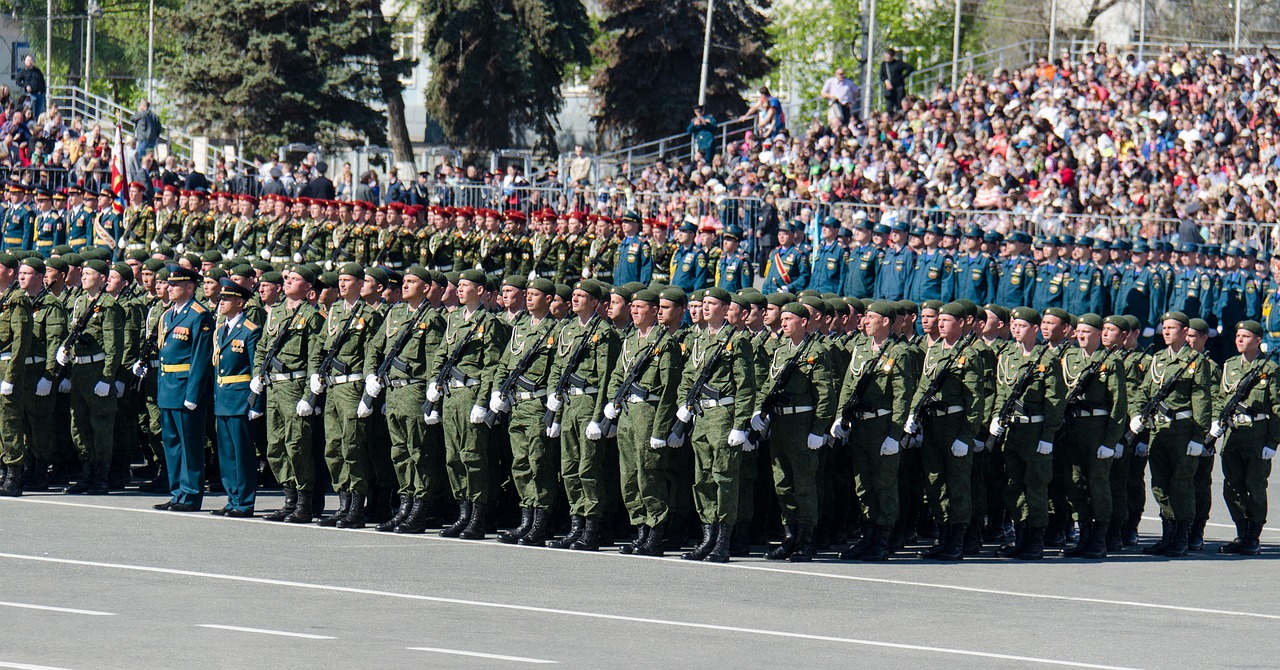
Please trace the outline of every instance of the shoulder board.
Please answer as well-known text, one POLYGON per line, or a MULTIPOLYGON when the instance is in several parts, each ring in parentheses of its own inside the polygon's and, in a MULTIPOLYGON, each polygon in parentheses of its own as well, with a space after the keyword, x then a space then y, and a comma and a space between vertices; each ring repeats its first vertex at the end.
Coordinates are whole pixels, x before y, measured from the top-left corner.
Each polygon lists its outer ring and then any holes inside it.
POLYGON ((252 331, 256 330, 260 327, 252 321, 246 320, 243 325, 249 330, 252 331))
POLYGON ((192 310, 198 313, 203 313, 207 312, 207 308, 200 302, 197 301, 192 303, 192 310))

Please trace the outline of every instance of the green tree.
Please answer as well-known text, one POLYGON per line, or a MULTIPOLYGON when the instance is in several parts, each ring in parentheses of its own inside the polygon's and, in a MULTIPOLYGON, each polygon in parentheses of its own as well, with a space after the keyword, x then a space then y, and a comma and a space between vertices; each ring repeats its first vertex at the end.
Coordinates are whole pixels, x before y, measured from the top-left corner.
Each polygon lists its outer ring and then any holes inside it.
POLYGON ((426 95, 427 111, 440 126, 446 140, 478 151, 512 146, 514 140, 526 131, 536 134, 538 148, 555 154, 556 119, 562 103, 561 90, 568 67, 590 63, 591 24, 580 0, 437 0, 424 5, 425 40, 434 70, 426 95))
MULTIPOLYGON (((602 24, 605 33, 595 47, 604 63, 592 79, 592 87, 598 94, 597 128, 627 141, 644 141, 680 132, 686 125, 693 105, 697 103, 705 24, 706 0, 605 0, 601 3, 607 14, 602 24)), ((719 119, 740 114, 745 108, 743 93, 751 82, 770 74, 774 61, 767 53, 773 41, 768 31, 768 0, 717 0, 714 7, 707 99, 708 111, 719 119)))
POLYGON ((364 3, 319 4, 303 0, 192 0, 165 19, 175 36, 174 52, 163 60, 161 71, 180 124, 193 131, 239 142, 247 153, 268 153, 283 143, 295 141, 335 144, 342 140, 385 143, 384 117, 370 103, 382 99, 371 42, 371 23, 364 3))

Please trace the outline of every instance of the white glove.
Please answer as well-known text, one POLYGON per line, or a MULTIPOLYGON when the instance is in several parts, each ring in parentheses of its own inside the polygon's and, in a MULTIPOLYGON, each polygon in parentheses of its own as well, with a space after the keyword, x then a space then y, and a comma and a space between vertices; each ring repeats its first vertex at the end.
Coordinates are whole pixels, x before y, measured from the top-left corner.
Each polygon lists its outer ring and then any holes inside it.
POLYGON ((1141 416, 1134 416, 1131 420, 1129 424, 1130 431, 1136 434, 1140 434, 1143 430, 1145 426, 1141 416))
POLYGON ((899 453, 900 447, 900 443, 892 437, 886 436, 880 448, 880 456, 891 456, 899 453))
POLYGON ((1264 446, 1262 450, 1262 460, 1271 460, 1276 454, 1276 450, 1271 447, 1264 446))
POLYGON ((487 412, 486 408, 480 405, 473 405, 473 406, 470 412, 469 419, 470 423, 475 424, 484 423, 487 416, 487 412))
POLYGON ((310 375, 309 384, 310 391, 315 395, 322 395, 325 391, 325 385, 319 374, 310 375))
POLYGON ((1193 457, 1197 457, 1202 456, 1205 452, 1204 444, 1194 441, 1188 442, 1187 455, 1193 457))
POLYGON ((127 246, 124 238, 120 238, 117 242, 116 247, 117 249, 124 250, 127 246))
POLYGON ((1153 327, 1148 327, 1143 329, 1142 333, 1142 337, 1146 337, 1148 338, 1154 336, 1155 332, 1153 327))
POLYGON ((0 395, 7 396, 12 395, 15 389, 14 385, 12 383, 5 381, 0 381, 0 395))
POLYGON ((146 369, 146 365, 141 361, 136 361, 131 368, 132 374, 136 377, 142 377, 146 369))
POLYGON ((510 411, 510 403, 505 399, 500 391, 492 391, 489 401, 489 410, 495 413, 500 413, 510 411))
POLYGON ((37 396, 42 396, 40 397, 48 396, 52 391, 52 381, 46 377, 42 377, 37 383, 35 392, 37 396))
POLYGON ((973 453, 981 453, 986 450, 986 441, 982 440, 974 439, 973 453))
POLYGON ((72 387, 70 379, 64 379, 59 382, 58 392, 61 394, 69 394, 71 391, 71 387, 72 387))
POLYGON ((563 400, 554 393, 546 397, 547 399, 545 405, 547 409, 553 412, 559 411, 563 406, 563 400))
POLYGON ((683 423, 689 423, 693 417, 692 409, 688 406, 681 406, 677 411, 676 416, 679 421, 683 423))
POLYGON ((999 416, 994 416, 989 424, 988 431, 991 436, 998 437, 1002 435, 1004 431, 1004 427, 1000 421, 999 416))
POLYGON ((748 442, 748 435, 746 431, 734 429, 730 431, 727 440, 728 446, 745 446, 748 442))
POLYGON ((666 440, 651 437, 649 440, 649 448, 656 450, 669 446, 666 440))
POLYGON ((150 249, 154 252, 159 250, 160 245, 158 241, 153 240, 150 244, 150 249))
POLYGON ((180 255, 185 254, 186 250, 185 244, 179 243, 176 248, 176 252, 180 255))
POLYGON ((441 392, 438 384, 434 381, 429 383, 426 392, 426 399, 431 402, 434 403, 439 401, 441 397, 441 392))
POLYGON ((816 450, 821 448, 825 442, 825 436, 812 433, 808 435, 806 445, 811 450, 816 450))
POLYGON ((1135 448, 1135 455, 1138 457, 1146 457, 1149 452, 1149 445, 1146 443, 1138 443, 1135 448))
POLYGON ((184 407, 189 410, 193 411, 197 409, 197 404, 190 401, 184 401, 184 407))
POLYGON ((259 253, 260 257, 264 260, 270 260, 270 254, 268 249, 262 249, 259 253))
POLYGON ((434 410, 428 414, 424 414, 424 421, 426 425, 436 425, 441 422, 441 418, 440 414, 438 410, 434 410))
POLYGON ((1209 330, 1209 337, 1216 337, 1219 335, 1219 331, 1215 328, 1211 327, 1209 330))
POLYGON ((1225 429, 1217 419, 1213 419, 1209 433, 1212 438, 1219 438, 1225 433, 1225 429))
POLYGON ((550 427, 546 428, 545 433, 548 438, 559 438, 561 431, 561 424, 558 422, 554 422, 550 427))
POLYGON ((753 430, 762 433, 768 428, 768 424, 764 419, 760 412, 756 411, 751 417, 750 424, 753 430))
POLYGON ((594 441, 602 439, 603 435, 600 425, 597 422, 593 421, 588 424, 585 430, 585 435, 587 439, 594 441))
POLYGON ((963 440, 957 439, 953 443, 951 449, 952 455, 958 458, 968 455, 970 448, 970 444, 963 440))
POLYGON ((294 254, 293 255, 293 259, 295 263, 302 263, 304 259, 301 253, 296 253, 294 254))
POLYGON ((256 420, 263 417, 263 413, 253 409, 250 409, 247 414, 247 418, 251 421, 256 420))
MULTIPOLYGON (((119 380, 115 382, 115 390, 117 398, 122 398, 124 394, 125 390, 125 383, 119 380)), ((0 392, 2 392, 1 388, 0 392)))
POLYGON ((919 433, 920 425, 914 416, 909 416, 904 425, 904 432, 909 435, 914 435, 919 433))
POLYGON ((617 419, 620 414, 620 410, 613 402, 609 402, 604 408, 603 412, 606 417, 611 420, 617 419))
POLYGON ((1097 458, 1101 460, 1111 459, 1116 457, 1116 452, 1115 450, 1104 445, 1098 447, 1097 458))
POLYGON ((1123 443, 1117 443, 1114 449, 1114 459, 1121 459, 1124 454, 1124 447, 1123 443))
POLYGON ((369 418, 373 413, 373 407, 362 398, 357 407, 357 418, 369 418))
POLYGON ((1054 443, 1042 440, 1038 442, 1036 450, 1037 454, 1044 455, 1050 455, 1053 450, 1053 444, 1054 443))
POLYGON ((837 439, 843 439, 847 436, 849 431, 843 427, 841 418, 837 418, 833 423, 829 432, 831 436, 837 439))
POLYGON ((313 415, 315 410, 313 406, 304 398, 299 400, 296 406, 296 412, 299 417, 308 417, 313 415))
POLYGON ((383 389, 382 385, 380 384, 376 375, 370 373, 365 380, 365 394, 371 397, 375 398, 379 396, 383 389))
POLYGON ((260 377, 255 375, 250 381, 250 390, 254 393, 260 395, 264 389, 264 385, 260 377))
POLYGON ((56 360, 59 365, 65 366, 69 364, 72 358, 72 352, 66 346, 58 349, 56 356, 56 360))
POLYGON ((109 394, 111 389, 110 385, 103 381, 98 381, 94 387, 94 392, 97 397, 107 397, 109 394))
POLYGON ((684 445, 685 438, 677 436, 674 430, 668 437, 666 441, 666 446, 673 448, 678 448, 684 445))

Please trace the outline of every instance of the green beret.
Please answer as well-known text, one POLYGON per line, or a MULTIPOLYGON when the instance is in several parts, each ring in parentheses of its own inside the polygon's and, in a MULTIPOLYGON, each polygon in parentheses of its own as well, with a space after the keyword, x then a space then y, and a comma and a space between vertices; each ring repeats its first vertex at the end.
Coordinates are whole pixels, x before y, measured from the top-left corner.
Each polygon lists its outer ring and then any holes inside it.
POLYGON ((998 321, 1007 323, 1010 319, 1011 313, 1009 309, 1001 305, 995 304, 989 304, 985 306, 984 310, 995 316, 998 321))
POLYGON ((59 271, 65 273, 69 270, 70 267, 64 257, 56 257, 48 259, 45 263, 45 266, 59 271))
POLYGON ((45 263, 40 258, 34 257, 30 257, 23 260, 22 264, 30 267, 38 273, 43 274, 45 270, 45 263))
POLYGON ((703 298, 711 298, 726 304, 730 302, 732 297, 726 289, 719 287, 713 287, 705 290, 703 298))
POLYGON ((646 288, 634 292, 631 297, 631 302, 644 302, 652 304, 657 304, 659 300, 659 296, 658 293, 646 288))
POLYGON ((897 308, 892 302, 880 300, 882 301, 875 301, 866 307, 866 313, 871 314, 875 314, 892 319, 896 317, 898 312, 897 308))
POLYGON ((830 312, 826 301, 816 295, 806 295, 799 298, 799 304, 812 308, 817 311, 819 315, 826 316, 830 312))
POLYGON ((1190 325, 1190 319, 1185 313, 1178 311, 1170 311, 1163 314, 1160 319, 1161 324, 1162 322, 1172 320, 1177 322, 1181 325, 1185 327, 1190 325))
POLYGON ((111 266, 111 269, 119 273, 125 280, 133 280, 134 276, 133 268, 125 262, 117 262, 111 266))
POLYGON ((688 299, 690 303, 698 302, 699 303, 702 301, 706 294, 706 289, 700 289, 696 290, 689 294, 688 299))
POLYGON ((461 272, 457 271, 451 271, 444 274, 448 284, 458 285, 457 284, 461 277, 461 272))
POLYGON ((223 255, 218 250, 208 250, 203 253, 202 258, 203 261, 215 263, 223 261, 224 259, 223 255))
MULTIPOLYGON (((619 297, 628 302, 632 301, 633 298, 636 291, 627 285, 620 286, 616 286, 612 289, 611 294, 619 297)), ((585 291, 588 290, 580 285, 579 288, 585 291)), ((640 289, 644 291, 648 289, 640 289)))
POLYGON ((768 304, 767 297, 758 291, 747 291, 745 290, 741 292, 741 297, 745 300, 748 305, 762 307, 768 304))
POLYGON ((496 276, 485 274, 483 281, 483 285, 487 293, 488 292, 495 292, 500 288, 501 284, 496 276))
POLYGON ((661 291, 659 295, 661 299, 683 306, 687 305, 688 299, 686 293, 681 289, 677 287, 670 287, 661 291))
POLYGON ((1012 320, 1021 320, 1034 325, 1039 325, 1041 322, 1041 315, 1035 310, 1029 307, 1017 307, 1012 310, 1010 315, 1012 320))
POLYGON ((149 258, 141 264, 144 271, 149 271, 153 273, 157 272, 164 267, 164 261, 157 259, 149 258))
POLYGON ((155 280, 159 282, 166 282, 169 280, 170 272, 167 267, 163 267, 157 271, 155 276, 155 280))
POLYGON ((927 300, 921 303, 920 308, 921 311, 927 310, 938 311, 945 304, 940 300, 927 300))
POLYGON ((354 262, 350 262, 341 265, 338 269, 338 275, 340 276, 345 275, 363 279, 365 275, 365 269, 359 264, 354 262))
POLYGON ((798 302, 790 302, 782 308, 783 313, 789 313, 804 318, 809 318, 809 311, 804 305, 798 302))
POLYGON ((458 281, 465 280, 479 286, 487 288, 485 273, 480 270, 474 269, 469 269, 459 273, 458 281))
POLYGON ((820 293, 813 289, 805 289, 797 293, 797 298, 802 299, 808 297, 814 297, 818 298, 822 297, 820 293))
POLYGON ((905 315, 918 314, 919 310, 919 306, 913 301, 904 299, 897 301, 897 305, 900 315, 905 315))
POLYGON ((1124 315, 1126 319, 1126 323, 1128 324, 1128 328, 1125 330, 1133 331, 1141 329, 1141 322, 1136 316, 1132 315, 1124 315))
POLYGON ((732 294, 730 297, 730 303, 737 306, 741 309, 749 309, 750 304, 745 296, 738 294, 732 294))
POLYGON ((446 288, 449 282, 449 281, 445 273, 431 269, 429 272, 432 282, 446 288))
POLYGON ((1064 309, 1056 307, 1051 307, 1044 310, 1044 316, 1048 317, 1051 316, 1059 319, 1066 323, 1072 323, 1072 315, 1064 309))
POLYGON ((433 281, 431 271, 420 265, 410 265, 405 271, 405 276, 413 276, 423 281, 428 283, 433 281))
MULTIPOLYGON (((72 252, 73 248, 69 245, 63 244, 61 245, 57 245, 52 248, 51 253, 56 255, 60 255, 72 252)), ((134 250, 136 251, 131 253, 143 253, 145 256, 145 251, 141 250, 134 250)))
POLYGON ((827 309, 827 314, 848 314, 851 309, 847 302, 840 298, 832 298, 828 299, 824 299, 827 309))
POLYGON ((214 267, 204 273, 205 279, 212 279, 219 282, 223 279, 228 277, 226 271, 218 267, 214 267))
POLYGON ((283 284, 283 276, 281 272, 272 270, 266 272, 260 277, 260 283, 283 284))
POLYGON ((841 297, 839 295, 833 292, 825 292, 820 294, 820 297, 825 300, 829 300, 841 297))
POLYGON ((256 271, 268 272, 275 269, 272 264, 264 260, 253 260, 250 264, 252 268, 256 271))
MULTIPOLYGON (((598 300, 602 299, 606 294, 604 287, 600 282, 589 279, 584 279, 577 282, 573 287, 574 290, 581 290, 590 297, 598 300)), ((616 292, 619 290, 627 291, 622 287, 617 287, 612 291, 616 292)), ((629 296, 629 291, 627 296, 621 296, 626 300, 629 296)))
POLYGON ((84 257, 79 254, 71 253, 60 256, 69 266, 76 267, 81 267, 84 263, 84 257))
POLYGON ((766 300, 767 304, 780 307, 795 301, 795 296, 787 292, 779 292, 767 295, 766 300))
POLYGON ((1240 322, 1236 326, 1236 330, 1245 330, 1255 335, 1260 337, 1264 335, 1264 331, 1262 326, 1259 322, 1251 320, 1245 320, 1240 322))
POLYGON ((643 283, 636 281, 632 281, 634 282, 629 282, 623 285, 633 294, 637 291, 647 287, 643 283))
MULTIPOLYGON (((136 249, 128 252, 125 256, 126 260, 134 260, 144 262, 150 258, 150 255, 143 249, 136 249)), ((71 248, 67 247, 66 251, 59 252, 59 256, 71 252, 71 248)))
POLYGON ((1205 320, 1198 318, 1191 318, 1188 322, 1188 326, 1190 329, 1198 332, 1207 334, 1210 329, 1208 324, 1205 320))
POLYGON ((511 275, 505 278, 503 282, 503 286, 510 286, 522 290, 526 289, 528 286, 528 279, 523 275, 515 274, 517 275, 511 275))
MULTIPOLYGON (((372 279, 379 284, 384 286, 390 284, 390 275, 384 268, 378 267, 372 267, 367 269, 363 269, 356 265, 357 271, 353 276, 362 278, 366 277, 372 279)), ((340 275, 349 273, 344 271, 339 273, 340 275)))
POLYGON ((313 282, 312 287, 317 292, 330 288, 336 288, 338 281, 338 276, 337 272, 330 271, 321 273, 317 276, 315 282, 313 282))
POLYGON ((939 316, 945 315, 957 318, 963 318, 968 315, 968 311, 963 304, 956 302, 950 302, 943 305, 939 310, 939 316))
POLYGON ((1100 330, 1104 323, 1102 318, 1100 315, 1093 313, 1087 313, 1080 316, 1078 320, 1078 325, 1083 325, 1100 330))
POLYGON ((572 298, 573 288, 567 284, 561 283, 556 283, 554 286, 555 295, 565 302, 569 302, 572 298))
POLYGON ((0 265, 8 268, 16 270, 20 263, 19 259, 8 253, 0 253, 0 265))
POLYGON ((848 297, 843 300, 854 312, 860 314, 865 313, 867 307, 864 301, 855 297, 848 297))
MULTIPOLYGON (((91 269, 101 274, 105 275, 109 273, 109 268, 107 262, 95 259, 93 260, 85 261, 82 266, 86 269, 91 269)), ((0 258, 0 264, 4 264, 3 258, 0 258)))
POLYGON ((291 269, 290 271, 296 274, 309 284, 313 284, 316 280, 317 274, 314 270, 307 265, 303 264, 304 265, 298 265, 291 269))
POLYGON ((233 266, 229 274, 232 276, 252 277, 256 277, 256 272, 252 266, 247 264, 242 264, 233 266))
POLYGON ((1103 324, 1110 324, 1122 331, 1127 331, 1131 330, 1128 319, 1126 315, 1112 315, 1104 318, 1103 320, 1103 324))
POLYGON ((553 295, 556 288, 555 283, 548 279, 539 277, 527 282, 527 290, 536 290, 544 294, 553 295))

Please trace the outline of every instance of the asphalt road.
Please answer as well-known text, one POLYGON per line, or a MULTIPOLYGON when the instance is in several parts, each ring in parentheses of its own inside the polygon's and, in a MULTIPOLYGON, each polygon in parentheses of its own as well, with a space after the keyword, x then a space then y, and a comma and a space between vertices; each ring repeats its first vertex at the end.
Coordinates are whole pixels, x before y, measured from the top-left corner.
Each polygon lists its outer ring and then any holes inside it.
MULTIPOLYGON (((805 566, 740 558, 727 565, 520 547, 426 536, 406 536, 152 511, 154 497, 32 495, 0 501, 0 668, 168 670, 174 668, 507 668, 550 664, 579 668, 763 667, 968 668, 1083 667, 1090 668, 1275 668, 1280 614, 1274 544, 1253 560, 1218 556, 1211 550, 1234 533, 1228 526, 1209 526, 1210 550, 1195 558, 1170 560, 1142 557, 1132 550, 1103 563, 1054 558, 1032 565, 985 557, 948 565, 903 558, 878 565, 822 560, 805 566)), ((1280 544, 1280 527, 1272 525, 1262 540, 1280 544)), ((261 496, 259 509, 271 510, 277 496, 261 496)), ((1228 521, 1218 500, 1214 524, 1228 521)), ((210 495, 205 507, 222 504, 210 495)))

